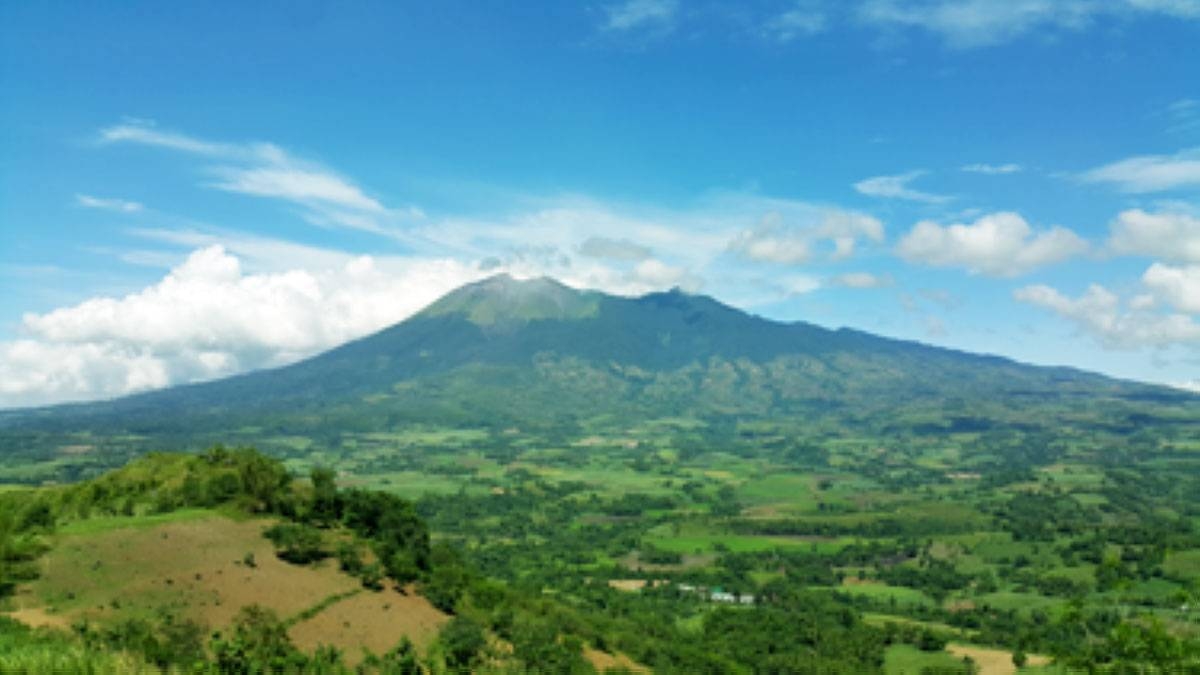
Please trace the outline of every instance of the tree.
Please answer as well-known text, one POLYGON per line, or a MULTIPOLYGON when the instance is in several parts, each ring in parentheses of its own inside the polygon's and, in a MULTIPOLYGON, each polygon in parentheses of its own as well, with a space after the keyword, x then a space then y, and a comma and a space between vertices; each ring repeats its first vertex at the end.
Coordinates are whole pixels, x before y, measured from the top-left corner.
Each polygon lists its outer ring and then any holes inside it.
POLYGON ((236 459, 242 491, 251 501, 251 509, 257 511, 272 511, 277 506, 281 492, 287 487, 290 478, 286 469, 279 461, 268 457, 249 447, 236 452, 236 459))
POLYGON ((321 467, 311 469, 310 475, 313 491, 310 507, 310 516, 312 521, 320 525, 327 525, 335 522, 341 517, 341 501, 337 493, 336 474, 332 469, 321 467))
POLYGON ((225 639, 218 633, 213 640, 211 646, 219 671, 225 673, 243 674, 281 672, 302 672, 306 660, 290 641, 286 627, 274 612, 258 605, 251 605, 241 609, 235 618, 232 637, 225 639))
POLYGON ((446 664, 449 668, 461 672, 467 672, 478 660, 482 651, 486 645, 486 641, 482 628, 472 620, 459 616, 454 618, 444 626, 439 635, 439 640, 444 650, 446 664))
POLYGON ((295 564, 308 564, 328 557, 329 553, 325 547, 321 532, 310 526, 292 523, 282 523, 273 526, 264 531, 264 535, 275 544, 277 556, 285 561, 295 564))

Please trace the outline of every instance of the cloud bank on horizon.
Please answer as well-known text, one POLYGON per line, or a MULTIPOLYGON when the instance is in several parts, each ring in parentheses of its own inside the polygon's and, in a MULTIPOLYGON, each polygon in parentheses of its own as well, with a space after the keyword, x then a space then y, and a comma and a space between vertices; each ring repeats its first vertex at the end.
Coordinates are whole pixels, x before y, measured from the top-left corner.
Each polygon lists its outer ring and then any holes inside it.
MULTIPOLYGON (((573 286, 630 295, 676 286, 778 319, 802 319, 1188 387, 1200 380, 1200 63, 1129 52, 1142 39, 1186 46, 1200 40, 1200 0, 896 0, 697 3, 684 0, 624 0, 555 14, 537 27, 504 15, 479 18, 480 35, 454 35, 454 11, 433 12, 427 26, 398 10, 341 18, 367 32, 357 41, 323 28, 328 17, 277 29, 338 55, 319 65, 299 46, 246 62, 250 81, 231 70, 198 81, 196 99, 152 93, 167 72, 153 62, 152 32, 175 36, 174 66, 203 63, 216 45, 189 42, 186 25, 228 22, 201 9, 193 16, 151 15, 110 27, 150 52, 85 65, 68 51, 18 55, 24 33, 85 43, 94 36, 36 31, 53 17, 11 6, 0 16, 3 64, 33 63, 13 78, 16 105, 0 112, 8 154, 0 162, 0 348, 0 408, 99 399, 289 363, 398 322, 456 286, 499 272, 556 277, 573 286), (69 106, 70 87, 95 80, 112 84, 88 106, 69 106), (382 40, 375 26, 406 32, 411 42, 382 40), (1057 67, 1073 72, 1079 86, 1054 74, 1057 67), (71 110, 40 120, 34 110, 71 110), (163 122, 121 116, 153 112, 163 122), (392 76, 406 87, 379 89, 392 76)), ((245 12, 247 36, 268 16, 245 12)))

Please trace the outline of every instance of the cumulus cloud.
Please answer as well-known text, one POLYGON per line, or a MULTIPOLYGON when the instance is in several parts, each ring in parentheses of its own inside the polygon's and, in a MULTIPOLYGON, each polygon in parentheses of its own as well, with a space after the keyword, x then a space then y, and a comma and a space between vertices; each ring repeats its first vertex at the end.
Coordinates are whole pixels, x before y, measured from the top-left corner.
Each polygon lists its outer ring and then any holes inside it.
POLYGON ((1154 193, 1189 188, 1200 188, 1200 148, 1190 148, 1171 155, 1145 155, 1128 158, 1089 170, 1078 176, 1084 182, 1109 184, 1126 193, 1154 193))
POLYGON ((606 20, 603 26, 606 30, 615 31, 627 31, 652 26, 662 27, 671 25, 678 10, 678 0, 625 0, 627 1, 607 6, 606 11, 606 20))
POLYGON ((1163 299, 1180 311, 1200 314, 1200 265, 1177 267, 1155 262, 1142 276, 1142 281, 1146 288, 1156 296, 1163 299))
MULTIPOLYGON (((751 307, 824 287, 820 277, 773 275, 766 285, 759 266, 744 264, 750 254, 729 255, 734 243, 774 236, 789 247, 803 241, 807 251, 821 260, 838 260, 853 254, 859 246, 883 242, 883 224, 869 215, 832 206, 740 193, 713 193, 684 208, 666 209, 597 201, 582 196, 510 197, 513 211, 498 210, 485 217, 435 217, 411 226, 412 255, 365 257, 244 232, 207 228, 132 228, 124 234, 146 242, 136 247, 95 249, 91 252, 164 269, 163 278, 138 293, 100 298, 25 317, 17 339, 0 343, 0 408, 111 397, 151 388, 214 378, 294 361, 398 321, 443 293, 486 274, 506 272, 522 277, 550 275, 569 285, 629 296, 677 286, 689 291, 715 292, 718 298, 751 307), (760 225, 742 231, 746 222, 760 225)), ((867 284, 866 278, 850 276, 847 284, 867 284)))
POLYGON ((1036 232, 1018 213, 1001 212, 982 216, 971 224, 954 224, 943 226, 931 221, 921 221, 897 244, 896 251, 901 257, 911 262, 943 267, 962 267, 974 273, 1003 277, 1020 275, 1039 267, 1059 262, 1088 251, 1088 244, 1071 230, 1058 227, 1036 232))
POLYGON ((1200 219, 1182 211, 1167 211, 1151 213, 1138 208, 1121 212, 1110 225, 1109 250, 1119 254, 1147 256, 1177 262, 1200 263, 1200 219))
POLYGON ((860 193, 872 197, 898 199, 934 204, 945 203, 952 200, 952 197, 919 191, 909 187, 909 183, 926 174, 926 172, 918 170, 896 175, 871 177, 854 184, 854 188, 860 193))
POLYGON ((198 156, 220 163, 207 167, 207 172, 217 179, 204 185, 222 191, 280 200, 300 206, 305 219, 317 225, 346 227, 399 238, 404 237, 395 225, 424 217, 418 208, 388 208, 349 179, 315 162, 296 157, 276 145, 269 143, 233 143, 208 141, 179 133, 162 131, 145 123, 117 125, 100 131, 101 144, 129 143, 167 149, 198 156))
POLYGON ((976 163, 966 165, 960 168, 963 172, 990 175, 1003 175, 1017 173, 1022 171, 1021 165, 1015 163, 997 164, 976 163))
POLYGON ((177 383, 210 379, 238 372, 288 363, 382 328, 404 318, 456 286, 482 276, 475 267, 451 260, 392 260, 386 269, 370 257, 351 258, 340 268, 253 274, 243 272, 241 261, 218 245, 198 250, 156 284, 125 297, 102 297, 42 314, 27 314, 22 321, 23 338, 0 344, 0 406, 18 406, 115 396, 177 383))
POLYGON ((136 213, 142 211, 144 207, 141 203, 134 201, 112 198, 101 198, 83 194, 76 194, 76 201, 79 205, 88 208, 126 213, 136 213))
POLYGON ((1120 297, 1102 286, 1093 284, 1083 295, 1076 298, 1068 297, 1052 287, 1041 285, 1026 286, 1014 292, 1014 299, 1050 310, 1074 324, 1082 331, 1095 337, 1103 346, 1113 349, 1139 349, 1149 347, 1167 347, 1177 345, 1200 346, 1200 325, 1190 316, 1180 313, 1155 313, 1123 303, 1120 297))
POLYGON ((757 226, 739 232, 729 243, 729 250, 746 259, 763 262, 791 265, 807 262, 814 256, 814 248, 829 247, 828 256, 833 259, 845 259, 852 255, 860 241, 882 242, 884 235, 883 225, 878 219, 860 212, 831 208, 823 208, 798 205, 786 210, 772 210, 763 215, 757 226))
POLYGON ((1200 4, 1194 0, 868 0, 859 7, 859 17, 863 22, 890 30, 920 29, 938 36, 950 47, 966 49, 999 45, 1039 31, 1077 31, 1088 27, 1101 17, 1124 18, 1147 14, 1155 14, 1187 19, 1200 18, 1200 4))

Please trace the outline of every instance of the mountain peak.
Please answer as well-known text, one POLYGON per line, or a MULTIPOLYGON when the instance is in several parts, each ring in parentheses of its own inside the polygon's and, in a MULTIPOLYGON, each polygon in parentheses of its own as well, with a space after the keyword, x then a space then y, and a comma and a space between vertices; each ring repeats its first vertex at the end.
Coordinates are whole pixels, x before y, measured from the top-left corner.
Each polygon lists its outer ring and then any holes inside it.
POLYGON ((594 292, 577 290, 546 276, 524 279, 519 279, 507 273, 501 273, 464 286, 445 296, 423 311, 422 315, 430 317, 438 316, 459 315, 478 325, 487 326, 504 323, 521 323, 534 320, 583 318, 595 315, 598 310, 600 295, 594 292))

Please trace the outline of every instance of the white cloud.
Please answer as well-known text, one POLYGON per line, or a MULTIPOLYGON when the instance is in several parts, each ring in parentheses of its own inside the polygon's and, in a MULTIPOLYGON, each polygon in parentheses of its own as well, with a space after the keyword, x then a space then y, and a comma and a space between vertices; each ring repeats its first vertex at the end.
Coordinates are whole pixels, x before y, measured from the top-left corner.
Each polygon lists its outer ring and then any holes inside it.
POLYGON ((1200 346, 1200 325, 1186 314, 1153 313, 1122 302, 1118 296, 1102 286, 1093 284, 1081 297, 1071 298, 1050 287, 1043 285, 1026 286, 1014 292, 1014 299, 1048 309, 1071 322, 1084 332, 1092 335, 1105 347, 1113 349, 1138 349, 1150 347, 1161 348, 1176 345, 1200 346))
POLYGON ((625 0, 627 1, 607 6, 606 11, 607 15, 604 29, 612 31, 626 31, 651 26, 669 26, 673 21, 678 10, 678 0, 625 0))
POLYGON ((1200 394, 1200 380, 1192 380, 1190 381, 1171 383, 1167 385, 1178 389, 1195 393, 1200 394))
POLYGON ((132 228, 126 234, 144 241, 139 247, 94 249, 92 253, 165 269, 161 280, 136 293, 99 297, 24 318, 19 339, 0 343, 0 407, 111 397, 151 388, 219 377, 293 361, 397 322, 439 295, 477 277, 504 271, 520 277, 551 275, 569 285, 631 296, 678 286, 686 290, 712 292, 721 299, 753 299, 742 306, 766 304, 823 287, 820 277, 774 277, 765 285, 761 270, 728 253, 746 223, 768 224, 773 236, 804 243, 820 259, 843 259, 863 244, 883 242, 883 224, 868 215, 831 206, 738 193, 713 193, 682 209, 664 209, 601 202, 578 196, 539 197, 509 196, 510 212, 494 209, 489 217, 432 217, 411 227, 412 255, 368 257, 251 234, 194 225, 190 229, 132 228))
POLYGON ((1177 267, 1155 262, 1143 275, 1142 282, 1154 295, 1165 300, 1180 311, 1200 314, 1200 265, 1193 265, 1185 267, 1177 267))
POLYGON ((84 194, 76 194, 76 202, 81 206, 95 209, 113 211, 124 213, 134 213, 142 211, 144 207, 141 203, 134 201, 112 198, 100 198, 84 194))
POLYGON ((646 259, 637 264, 633 271, 632 278, 639 282, 655 288, 678 287, 688 291, 697 291, 703 282, 683 268, 669 265, 657 259, 646 259))
POLYGON ((1149 193, 1191 188, 1200 188, 1200 148, 1191 148, 1172 155, 1149 155, 1132 157, 1086 171, 1079 176, 1085 182, 1111 184, 1126 193, 1149 193))
POLYGON ((584 256, 595 258, 623 261, 640 261, 651 257, 652 253, 649 247, 638 244, 625 239, 613 239, 601 236, 590 236, 579 247, 579 253, 584 256))
POLYGON ((125 124, 101 130, 100 137, 102 144, 131 143, 162 148, 204 157, 222 164, 208 167, 208 172, 219 179, 204 186, 223 191, 282 200, 302 207, 302 218, 317 225, 350 228, 401 239, 406 237, 397 225, 421 219, 424 215, 416 208, 387 208, 378 199, 368 195, 350 180, 312 161, 297 158, 278 146, 270 143, 232 143, 208 141, 173 132, 165 132, 144 124, 125 124))
POLYGON ((217 171, 225 180, 214 185, 218 189, 265 197, 273 197, 303 203, 312 200, 351 209, 377 213, 385 211, 384 207, 376 200, 366 196, 360 189, 341 178, 326 172, 311 171, 290 167, 259 167, 247 169, 221 169, 217 171))
POLYGON ((1168 105, 1162 113, 1167 119, 1167 131, 1177 134, 1189 134, 1196 131, 1200 131, 1200 100, 1194 99, 1180 99, 1168 105))
POLYGON ((124 124, 103 129, 100 134, 100 140, 105 143, 131 142, 195 154, 232 159, 239 159, 255 154, 253 150, 236 144, 217 143, 196 139, 182 134, 160 131, 147 124, 124 124))
POLYGON ((897 253, 907 261, 942 267, 962 267, 973 273, 1004 277, 1020 275, 1039 267, 1055 263, 1083 253, 1088 249, 1087 243, 1072 231, 1058 226, 1037 233, 1018 213, 1001 212, 983 216, 971 224, 954 224, 943 226, 931 221, 920 221, 897 245, 897 253))
POLYGON ((922 192, 908 187, 909 183, 927 173, 919 170, 896 175, 871 177, 854 184, 854 188, 860 193, 869 196, 883 198, 891 198, 935 204, 951 201, 953 197, 922 192))
POLYGON ((808 294, 820 289, 823 285, 820 279, 806 275, 792 275, 781 280, 781 285, 787 294, 792 296, 808 294))
POLYGON ((352 258, 340 268, 245 274, 240 260, 218 246, 197 250, 157 284, 124 297, 101 297, 43 314, 26 314, 22 323, 24 338, 0 344, 0 406, 22 406, 69 400, 109 397, 177 383, 209 379, 251 369, 284 364, 382 328, 408 316, 448 290, 482 275, 474 266, 452 260, 392 259, 386 269, 370 257, 352 258))
POLYGON ((743 258, 756 261, 790 265, 805 263, 814 256, 814 249, 822 246, 831 248, 827 255, 834 260, 847 258, 852 255, 860 241, 882 242, 884 235, 883 224, 877 219, 864 213, 828 207, 819 207, 797 204, 785 209, 773 209, 762 216, 757 226, 739 232, 729 243, 729 249, 743 258))
POLYGON ((770 37, 782 42, 788 42, 801 37, 806 37, 818 34, 828 28, 828 18, 825 12, 821 10, 819 5, 809 2, 797 2, 793 7, 770 18, 764 26, 765 33, 770 37))
POLYGON ((1077 31, 1088 27, 1101 17, 1121 18, 1134 17, 1140 14, 1159 14, 1180 18, 1200 18, 1200 4, 1194 0, 869 0, 860 6, 859 17, 864 22, 887 29, 921 29, 937 35, 953 48, 976 48, 1002 44, 1039 31, 1077 31))
POLYGON ((967 164, 960 169, 964 172, 984 174, 987 175, 1003 175, 1017 173, 1022 171, 1021 165, 1014 163, 999 164, 997 165, 983 163, 967 164))
POLYGON ((1200 219, 1182 211, 1167 211, 1152 213, 1139 209, 1132 209, 1120 213, 1110 226, 1109 249, 1118 254, 1148 256, 1175 262, 1200 263, 1200 219))
POLYGON ((852 272, 835 276, 832 280, 833 285, 849 288, 864 289, 888 287, 894 285, 894 280, 889 276, 882 276, 864 272, 852 272))

